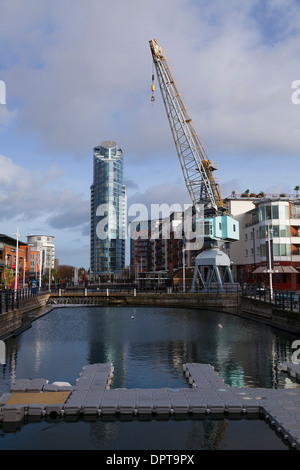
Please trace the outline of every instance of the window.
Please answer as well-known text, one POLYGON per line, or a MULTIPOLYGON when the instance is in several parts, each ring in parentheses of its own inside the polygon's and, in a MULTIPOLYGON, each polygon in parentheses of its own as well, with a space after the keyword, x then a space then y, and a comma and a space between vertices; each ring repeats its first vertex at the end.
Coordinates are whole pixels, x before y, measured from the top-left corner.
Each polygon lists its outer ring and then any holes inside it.
POLYGON ((271 207, 272 206, 266 206, 265 209, 265 216, 266 220, 270 220, 272 218, 271 207))
POLYGON ((261 245, 260 246, 260 256, 262 257, 266 257, 266 246, 267 245, 263 244, 261 245))
POLYGON ((300 205, 293 204, 292 207, 292 218, 300 218, 300 205))
POLYGON ((273 225, 275 226, 272 226, 273 233, 273 237, 279 237, 279 226, 277 225, 273 225))
POLYGON ((279 210, 278 205, 272 205, 272 218, 274 219, 278 219, 279 217, 279 210))
POLYGON ((280 244, 276 243, 278 244, 273 244, 273 255, 276 256, 280 256, 280 244))
POLYGON ((259 221, 261 221, 265 220, 265 207, 259 207, 259 221))
POLYGON ((275 219, 279 219, 279 206, 277 205, 268 205, 270 206, 260 207, 259 210, 259 219, 260 221, 267 220, 275 219))
POLYGON ((260 229, 260 238, 267 238, 268 236, 268 229, 272 230, 271 231, 270 235, 274 238, 283 237, 290 237, 290 226, 286 225, 278 226, 280 225, 271 225, 270 228, 267 224, 266 226, 261 226, 260 229))
POLYGON ((246 249, 245 252, 245 257, 248 257, 248 249, 246 249))
POLYGON ((289 206, 287 205, 280 205, 279 208, 279 217, 277 218, 284 220, 289 220, 289 206))
POLYGON ((266 226, 261 226, 260 229, 260 238, 266 238, 267 234, 266 236, 266 226))
POLYGON ((291 254, 290 244, 280 244, 277 243, 273 244, 273 252, 274 256, 290 256, 291 254))
POLYGON ((280 226, 280 237, 289 237, 290 235, 290 227, 288 226, 280 226))
POLYGON ((280 244, 280 255, 283 256, 290 256, 291 252, 290 254, 290 245, 282 244, 280 244))
POLYGON ((212 234, 212 222, 210 221, 204 221, 204 234, 208 236, 211 236, 212 234))

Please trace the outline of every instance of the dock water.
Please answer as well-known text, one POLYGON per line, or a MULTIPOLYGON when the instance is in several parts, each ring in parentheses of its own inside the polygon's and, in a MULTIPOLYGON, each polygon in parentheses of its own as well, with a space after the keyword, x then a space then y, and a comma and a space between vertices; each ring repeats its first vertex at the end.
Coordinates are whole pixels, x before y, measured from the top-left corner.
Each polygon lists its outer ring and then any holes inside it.
MULTIPOLYGON (((50 384, 48 380, 41 378, 31 379, 17 379, 8 393, 4 393, 0 398, 0 421, 7 423, 17 423, 29 417, 40 417, 58 415, 62 417, 93 417, 114 415, 127 416, 179 415, 181 416, 218 414, 231 415, 260 414, 294 449, 300 449, 300 388, 286 389, 275 389, 242 387, 232 388, 226 384, 210 364, 188 363, 182 367, 188 383, 186 388, 137 389, 111 388, 114 370, 113 364, 109 363, 87 365, 82 368, 74 386, 66 382, 54 382, 50 384)), ((284 363, 281 369, 295 378, 300 379, 300 364, 284 363)))

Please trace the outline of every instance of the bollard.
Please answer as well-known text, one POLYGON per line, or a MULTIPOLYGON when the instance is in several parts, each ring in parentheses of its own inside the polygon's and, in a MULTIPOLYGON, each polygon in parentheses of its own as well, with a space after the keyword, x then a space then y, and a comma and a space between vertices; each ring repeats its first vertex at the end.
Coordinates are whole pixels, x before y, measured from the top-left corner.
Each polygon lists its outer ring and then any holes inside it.
POLYGON ((84 292, 85 298, 87 295, 87 289, 85 289, 84 292))
POLYGON ((107 290, 107 298, 109 296, 109 292, 107 287, 106 292, 107 290))
POLYGON ((61 289, 59 289, 59 297, 61 297, 61 289))

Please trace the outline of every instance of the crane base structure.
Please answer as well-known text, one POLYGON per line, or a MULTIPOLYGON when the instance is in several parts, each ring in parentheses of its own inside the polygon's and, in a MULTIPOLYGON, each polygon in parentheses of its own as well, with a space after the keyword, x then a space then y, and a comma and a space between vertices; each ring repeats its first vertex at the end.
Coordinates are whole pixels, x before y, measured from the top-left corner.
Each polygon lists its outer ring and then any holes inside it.
POLYGON ((230 257, 218 248, 213 248, 201 252, 195 259, 195 266, 191 292, 218 292, 222 293, 229 292, 237 292, 237 288, 234 282, 232 275, 230 257))

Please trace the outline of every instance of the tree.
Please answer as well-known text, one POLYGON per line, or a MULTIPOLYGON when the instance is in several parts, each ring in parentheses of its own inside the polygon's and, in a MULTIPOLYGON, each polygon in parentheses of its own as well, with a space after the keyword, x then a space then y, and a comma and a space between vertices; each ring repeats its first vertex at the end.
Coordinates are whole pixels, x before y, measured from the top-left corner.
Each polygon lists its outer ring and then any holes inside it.
POLYGON ((297 186, 295 186, 294 190, 296 191, 296 195, 298 198, 298 193, 300 189, 300 187, 298 184, 297 186))
POLYGON ((15 278, 12 270, 6 266, 4 268, 4 276, 5 276, 4 280, 5 288, 9 288, 11 287, 11 283, 14 281, 14 277, 15 278))
POLYGON ((62 281, 63 279, 66 283, 66 281, 72 281, 74 276, 74 268, 73 266, 65 265, 60 265, 57 270, 57 278, 62 281))

